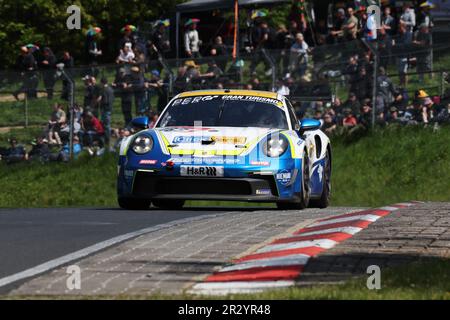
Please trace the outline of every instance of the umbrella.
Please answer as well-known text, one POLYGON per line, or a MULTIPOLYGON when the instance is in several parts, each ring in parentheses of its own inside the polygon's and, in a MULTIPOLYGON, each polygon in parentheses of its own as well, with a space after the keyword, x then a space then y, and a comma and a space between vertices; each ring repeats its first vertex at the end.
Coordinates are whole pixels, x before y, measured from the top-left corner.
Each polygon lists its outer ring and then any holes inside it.
POLYGON ((122 28, 121 29, 120 31, 123 33, 123 32, 128 31, 135 32, 137 29, 137 27, 133 25, 128 24, 126 25, 122 28))
POLYGON ((101 28, 97 27, 93 27, 89 28, 89 29, 86 34, 88 36, 93 36, 102 32, 101 28))
POLYGON ((24 46, 32 52, 36 52, 34 51, 40 50, 39 46, 30 43, 24 46))
POLYGON ((194 24, 200 22, 200 19, 194 18, 190 18, 192 19, 189 19, 185 22, 184 26, 188 26, 192 24, 194 24))
POLYGON ((164 27, 169 27, 170 25, 170 21, 169 19, 165 19, 163 20, 157 20, 156 23, 157 26, 162 25, 166 26, 164 27))
POLYGON ((251 14, 251 19, 262 18, 260 17, 265 17, 267 16, 267 12, 263 10, 253 10, 251 14))
POLYGON ((421 8, 426 7, 433 8, 436 6, 430 1, 427 1, 423 2, 421 5, 420 3, 420 7, 423 7, 421 8))

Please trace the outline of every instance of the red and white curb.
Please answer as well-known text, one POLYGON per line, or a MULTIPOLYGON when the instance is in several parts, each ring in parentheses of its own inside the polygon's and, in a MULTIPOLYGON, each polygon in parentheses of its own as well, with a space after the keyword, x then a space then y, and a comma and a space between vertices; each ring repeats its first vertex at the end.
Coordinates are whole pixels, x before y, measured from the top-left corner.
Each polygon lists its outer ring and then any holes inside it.
POLYGON ((414 205, 419 202, 406 202, 378 208, 349 213, 318 220, 304 228, 298 230, 288 237, 277 239, 259 249, 255 252, 235 260, 229 265, 223 267, 218 271, 207 277, 200 283, 195 284, 188 293, 208 295, 223 295, 237 293, 246 293, 259 292, 265 290, 293 286, 303 270, 309 259, 347 239, 366 228, 372 223, 396 210, 414 205))

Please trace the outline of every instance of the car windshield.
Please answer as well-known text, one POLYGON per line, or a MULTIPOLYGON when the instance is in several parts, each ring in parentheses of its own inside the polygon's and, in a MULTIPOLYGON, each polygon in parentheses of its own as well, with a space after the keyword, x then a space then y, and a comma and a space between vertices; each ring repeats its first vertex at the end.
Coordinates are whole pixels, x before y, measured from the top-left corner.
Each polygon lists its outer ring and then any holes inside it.
POLYGON ((162 115, 157 127, 186 126, 200 125, 205 126, 240 127, 254 127, 271 128, 288 129, 288 123, 285 113, 283 104, 280 100, 253 96, 213 95, 208 96, 198 96, 175 99, 162 115))

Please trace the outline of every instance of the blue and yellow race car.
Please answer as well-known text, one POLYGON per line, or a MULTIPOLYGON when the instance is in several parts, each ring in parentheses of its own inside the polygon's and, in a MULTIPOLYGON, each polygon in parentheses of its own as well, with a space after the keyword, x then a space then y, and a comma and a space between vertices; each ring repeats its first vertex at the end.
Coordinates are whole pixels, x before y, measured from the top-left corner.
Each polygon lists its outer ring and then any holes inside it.
POLYGON ((120 149, 117 188, 119 206, 125 209, 146 209, 152 204, 156 207, 174 209, 181 208, 187 200, 226 200, 264 202, 275 202, 280 209, 302 209, 310 206, 324 208, 329 205, 331 188, 331 163, 332 158, 330 140, 320 129, 321 122, 313 119, 298 121, 293 106, 286 97, 272 92, 240 90, 204 90, 180 93, 167 104, 153 129, 148 129, 148 119, 144 117, 133 119, 133 125, 141 130, 123 141, 120 149))

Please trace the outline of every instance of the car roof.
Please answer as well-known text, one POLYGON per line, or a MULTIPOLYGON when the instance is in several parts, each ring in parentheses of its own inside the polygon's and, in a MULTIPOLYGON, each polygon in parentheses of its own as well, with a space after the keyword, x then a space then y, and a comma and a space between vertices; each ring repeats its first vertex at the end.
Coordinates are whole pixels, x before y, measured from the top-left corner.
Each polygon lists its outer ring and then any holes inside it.
POLYGON ((179 98, 206 95, 236 95, 253 96, 281 100, 278 94, 274 92, 266 91, 251 90, 229 89, 217 89, 213 90, 200 90, 183 92, 178 95, 179 98))

